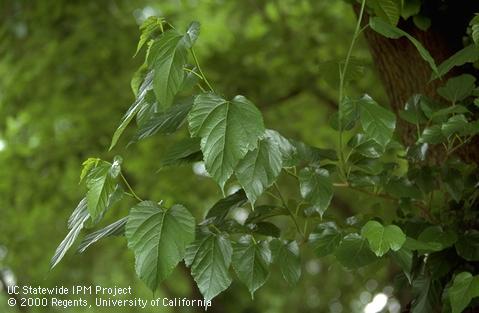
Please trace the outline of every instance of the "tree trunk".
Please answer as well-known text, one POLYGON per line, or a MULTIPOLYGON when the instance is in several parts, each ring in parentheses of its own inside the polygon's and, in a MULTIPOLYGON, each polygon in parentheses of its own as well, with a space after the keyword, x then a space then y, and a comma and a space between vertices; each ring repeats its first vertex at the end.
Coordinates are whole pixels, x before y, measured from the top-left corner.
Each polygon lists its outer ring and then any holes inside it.
MULTIPOLYGON (((436 92, 437 87, 445 83, 445 80, 435 80, 430 83, 431 71, 429 65, 420 56, 416 49, 407 38, 401 38, 396 40, 386 38, 369 28, 364 33, 376 67, 390 101, 390 105, 396 114, 403 109, 406 102, 412 95, 420 93, 437 100, 442 101, 436 92)), ((441 4, 437 1, 423 0, 422 12, 432 19, 431 27, 425 32, 417 28, 410 17, 407 21, 401 20, 398 27, 407 32, 420 41, 429 52, 438 64, 463 48, 462 41, 469 23, 475 12, 479 12, 479 1, 461 0, 451 0, 441 4)), ((473 142, 458 151, 458 155, 466 162, 476 162, 479 158, 479 142, 476 137, 473 142)), ((398 118, 400 135, 406 145, 411 145, 414 141, 415 128, 398 118)), ((454 76, 466 72, 478 77, 478 73, 470 65, 453 69, 448 76, 454 76)), ((440 151, 435 151, 435 159, 440 162, 442 158, 440 151)), ((364 24, 368 22, 366 16, 364 24)), ((355 6, 356 13, 359 7, 355 6)))

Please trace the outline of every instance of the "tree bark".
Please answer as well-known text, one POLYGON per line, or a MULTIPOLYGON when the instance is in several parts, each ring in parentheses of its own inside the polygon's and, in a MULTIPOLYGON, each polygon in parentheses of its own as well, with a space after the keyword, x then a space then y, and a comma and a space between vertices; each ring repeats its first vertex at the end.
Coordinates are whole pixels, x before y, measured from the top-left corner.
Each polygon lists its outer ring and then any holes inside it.
MULTIPOLYGON (((401 38, 396 40, 385 38, 368 27, 364 34, 373 58, 378 73, 390 101, 390 106, 397 115, 411 96, 418 93, 423 94, 435 100, 443 101, 437 94, 436 89, 445 83, 445 79, 430 81, 432 71, 429 66, 420 56, 416 49, 407 38, 401 38)), ((398 27, 407 32, 422 43, 438 64, 463 48, 463 40, 468 24, 475 12, 479 12, 479 1, 461 0, 452 0, 441 2, 430 0, 423 0, 422 13, 431 19, 431 26, 426 32, 417 28, 410 17, 407 21, 401 20, 398 27)), ((477 162, 479 158, 479 142, 476 136, 473 142, 458 150, 458 154, 465 162, 477 162)), ((405 145, 410 145, 414 143, 415 127, 398 118, 398 129, 405 145)), ((446 78, 463 73, 470 73, 477 78, 479 73, 470 66, 452 69, 446 78)), ((435 151, 434 157, 439 163, 442 158, 440 152, 435 151)), ((364 23, 368 23, 367 16, 364 23)), ((359 7, 355 6, 356 13, 359 7)))

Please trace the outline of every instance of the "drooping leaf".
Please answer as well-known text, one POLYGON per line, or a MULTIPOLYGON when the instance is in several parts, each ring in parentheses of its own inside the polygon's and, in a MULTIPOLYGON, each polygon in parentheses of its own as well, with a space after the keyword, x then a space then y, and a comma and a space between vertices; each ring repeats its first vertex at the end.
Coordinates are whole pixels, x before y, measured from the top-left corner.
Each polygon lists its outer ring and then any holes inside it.
POLYGON ((192 137, 201 137, 201 149, 203 153, 206 168, 209 173, 219 185, 222 191, 226 182, 231 176, 239 161, 246 155, 248 151, 256 148, 258 144, 258 140, 265 130, 261 114, 257 108, 248 100, 242 96, 236 96, 233 100, 228 101, 212 93, 204 93, 196 97, 193 107, 188 116, 189 127, 192 137))
POLYGON ((378 105, 373 99, 368 96, 364 96, 360 106, 360 119, 362 127, 368 137, 374 140, 379 144, 384 147, 389 143, 391 139, 396 126, 396 117, 391 111, 378 105))
POLYGON ((183 102, 172 106, 163 112, 154 113, 151 118, 147 120, 144 124, 139 127, 133 141, 141 140, 154 135, 155 133, 167 134, 175 132, 183 123, 186 117, 192 106, 192 102, 188 101, 183 102))
POLYGON ((335 255, 338 261, 344 266, 348 268, 358 268, 369 264, 375 261, 376 257, 369 247, 368 242, 357 233, 351 233, 344 237, 341 241, 335 252, 335 255))
POLYGON ((214 204, 208 212, 205 219, 207 220, 213 218, 218 222, 220 222, 224 220, 228 214, 232 210, 245 204, 247 200, 245 192, 241 189, 236 192, 220 200, 214 204))
POLYGON ((86 183, 88 189, 86 197, 87 201, 89 214, 94 222, 99 220, 109 206, 110 201, 110 197, 114 192, 117 186, 116 179, 113 174, 119 173, 119 170, 110 163, 103 161, 99 161, 95 167, 91 169, 87 176, 86 183))
POLYGON ((175 30, 169 30, 163 34, 160 38, 154 41, 151 47, 147 60, 148 67, 153 69, 153 89, 160 104, 163 108, 168 108, 172 103, 175 96, 181 88, 185 75, 184 67, 187 61, 187 43, 185 39, 187 35, 183 35, 175 30))
POLYGON ((403 245, 406 240, 406 236, 398 226, 394 225, 390 225, 384 226, 380 223, 373 220, 366 223, 363 227, 361 231, 361 235, 368 240, 371 249, 378 257, 382 257, 385 254, 391 249, 393 251, 398 251, 403 245))
POLYGON ((410 283, 412 282, 412 273, 411 273, 413 266, 413 252, 403 247, 402 248, 396 251, 391 250, 388 254, 401 268, 402 269, 404 274, 410 283))
POLYGON ((266 281, 269 275, 269 266, 271 262, 271 251, 267 242, 263 241, 257 243, 253 241, 251 236, 245 236, 240 239, 238 243, 234 245, 232 263, 234 269, 239 278, 247 287, 253 298, 253 296, 255 291, 261 287, 266 281))
POLYGON ((206 301, 210 300, 230 286, 232 280, 229 273, 229 269, 232 259, 233 250, 229 240, 221 235, 210 233, 199 238, 188 247, 187 255, 185 259, 186 266, 191 266, 191 273, 198 286, 199 289, 206 301))
POLYGON ((342 234, 334 222, 328 222, 317 225, 315 231, 310 234, 309 241, 313 248, 316 254, 320 257, 322 257, 333 253, 339 244, 342 238, 342 234))
POLYGON ((279 147, 270 137, 266 136, 260 140, 257 147, 253 150, 249 151, 239 163, 235 171, 237 179, 243 188, 251 204, 254 205, 258 197, 269 187, 273 184, 280 173, 282 168, 282 155, 279 147))
POLYGON ((187 209, 180 205, 175 205, 168 210, 151 201, 143 201, 132 208, 129 215, 125 228, 125 235, 127 239, 129 248, 132 249, 135 255, 135 266, 137 274, 142 281, 153 291, 155 291, 159 283, 169 276, 178 263, 184 258, 187 245, 194 241, 195 219, 187 209))
POLYGON ((265 133, 267 138, 269 138, 279 149, 282 159, 282 163, 284 167, 290 167, 295 166, 295 159, 297 156, 297 150, 295 146, 289 140, 284 137, 278 132, 274 130, 267 129, 265 133))
POLYGON ((449 79, 445 85, 437 89, 438 94, 444 98, 454 103, 463 100, 469 96, 470 96, 472 92, 475 87, 475 83, 476 79, 475 77, 469 74, 462 74, 464 75, 457 76, 449 79))
POLYGON ((470 45, 460 50, 440 64, 438 67, 438 71, 437 75, 433 75, 432 78, 433 79, 443 76, 449 72, 452 68, 457 66, 461 66, 467 63, 473 63, 479 60, 479 48, 475 45, 470 45))
POLYGON ((470 125, 468 121, 464 115, 460 114, 450 117, 446 122, 441 125, 441 130, 444 136, 448 137, 454 134, 456 134, 460 136, 463 136, 468 134, 470 125))
POLYGON ((255 210, 249 214, 247 219, 246 219, 245 223, 257 223, 265 219, 281 215, 289 215, 289 212, 284 208, 276 206, 266 205, 261 205, 256 207, 255 206, 255 210))
POLYGON ((299 255, 299 247, 296 241, 286 242, 276 239, 270 242, 271 249, 273 253, 273 260, 279 267, 283 277, 288 284, 294 285, 298 282, 301 275, 301 261, 299 255))
POLYGON ((413 282, 413 294, 414 298, 411 304, 411 313, 433 313, 438 312, 438 308, 440 301, 441 285, 439 281, 432 278, 423 274, 416 278, 413 282))
POLYGON ((84 237, 77 250, 79 253, 83 253, 86 249, 96 242, 106 237, 123 234, 124 233, 125 225, 127 221, 127 217, 125 217, 103 228, 91 233, 84 237))
POLYGON ((473 298, 479 297, 479 276, 474 276, 468 272, 461 272, 455 276, 453 283, 448 289, 448 294, 452 309, 452 313, 460 313, 465 310, 473 298))
POLYGON ((404 110, 399 113, 400 117, 405 120, 412 124, 419 124, 427 122, 427 118, 424 113, 421 107, 421 103, 427 100, 423 96, 419 94, 415 94, 407 101, 405 105, 404 110))
POLYGON ((311 168, 307 167, 309 168, 302 169, 299 174, 299 179, 301 196, 307 201, 312 204, 314 210, 318 212, 321 216, 325 212, 329 205, 333 196, 333 186, 327 170, 320 168, 311 168))
POLYGON ((138 91, 138 95, 135 101, 128 110, 122 118, 120 124, 117 128, 112 138, 112 141, 109 150, 113 149, 122 134, 128 125, 140 110, 147 102, 146 100, 146 96, 151 89, 152 91, 153 85, 153 73, 151 70, 146 76, 138 91))
POLYGON ((80 232, 83 228, 84 224, 90 216, 88 212, 87 203, 86 198, 83 198, 73 212, 69 219, 68 224, 68 229, 70 230, 66 236, 57 248, 50 262, 50 268, 54 268, 61 260, 69 249, 73 244, 77 238, 80 232))
POLYGON ((160 161, 161 167, 164 167, 176 165, 181 165, 185 163, 189 163, 202 160, 202 155, 200 147, 200 140, 197 138, 187 138, 175 144, 166 154, 160 161))
POLYGON ((388 38, 394 39, 398 39, 404 36, 415 46, 418 51, 420 55, 430 66, 433 71, 437 75, 438 70, 434 60, 430 54, 422 45, 418 40, 404 31, 388 23, 379 17, 370 18, 369 24, 372 29, 382 35, 388 38))
POLYGON ((185 38, 187 45, 188 48, 191 48, 194 44, 199 36, 200 32, 200 23, 196 21, 194 21, 190 23, 186 32, 185 38))

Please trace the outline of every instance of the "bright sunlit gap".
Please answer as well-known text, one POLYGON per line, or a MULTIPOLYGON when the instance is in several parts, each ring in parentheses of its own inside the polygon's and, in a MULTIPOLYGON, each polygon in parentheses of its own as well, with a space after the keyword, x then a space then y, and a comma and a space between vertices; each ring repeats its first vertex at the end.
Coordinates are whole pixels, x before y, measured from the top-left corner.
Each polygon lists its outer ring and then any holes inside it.
POLYGON ((388 301, 388 296, 382 293, 377 293, 379 294, 376 294, 371 302, 367 304, 364 310, 364 313, 377 313, 381 311, 386 305, 388 301))

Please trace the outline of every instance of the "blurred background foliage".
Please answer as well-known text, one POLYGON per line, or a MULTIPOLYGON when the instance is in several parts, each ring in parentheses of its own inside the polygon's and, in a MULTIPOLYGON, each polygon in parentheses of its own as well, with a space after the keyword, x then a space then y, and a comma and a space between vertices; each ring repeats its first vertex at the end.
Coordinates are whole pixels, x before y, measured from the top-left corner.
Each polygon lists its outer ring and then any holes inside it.
MULTIPOLYGON (((338 0, 278 0, 274 1, 182 0, 155 1, 141 0, 70 1, 66 0, 1 0, 0 6, 0 266, 4 278, 19 285, 64 286, 80 285, 132 286, 134 296, 151 299, 152 295, 135 276, 134 259, 123 238, 110 238, 79 256, 70 255, 56 268, 49 272, 49 260, 66 233, 66 220, 84 192, 78 185, 81 162, 91 156, 111 160, 116 153, 124 156, 124 173, 142 198, 184 203, 198 218, 220 197, 220 189, 198 171, 198 165, 159 170, 159 159, 182 137, 180 133, 165 139, 154 137, 123 150, 107 151, 112 133, 134 98, 129 81, 143 58, 133 58, 139 34, 138 25, 150 15, 163 16, 179 28, 185 28, 192 19, 202 23, 202 34, 197 44, 197 53, 209 78, 226 97, 242 94, 247 95, 262 110, 267 126, 278 130, 286 136, 323 148, 335 147, 336 136, 329 126, 329 121, 336 108, 337 60, 344 58, 354 28, 355 16, 349 3, 338 0)), ((281 280, 279 271, 274 270, 267 284, 251 299, 245 287, 236 282, 213 302, 215 312, 361 312, 377 293, 393 294, 395 268, 379 263, 352 273, 344 269, 331 257, 317 259, 312 251, 303 250, 303 276, 297 286, 291 287, 281 280)), ((354 54, 358 65, 348 89, 350 96, 367 91, 380 102, 385 103, 385 95, 371 65, 369 53, 364 42, 360 42, 354 54)), ((374 210, 374 201, 360 194, 345 193, 334 199, 330 213, 342 219, 374 210)), ((155 296, 201 298, 187 271, 179 268, 155 296)), ((108 213, 106 224, 126 214, 128 207, 124 203, 108 213)), ((5 292, 0 292, 0 312, 17 312, 7 306, 5 292)), ((94 312, 135 312, 141 309, 111 308, 94 312)), ((400 312, 394 297, 383 312, 400 312)), ((28 312, 64 312, 62 308, 32 309, 28 312)), ((170 312, 189 312, 189 308, 170 308, 170 312)), ((75 308, 67 312, 90 312, 86 309, 75 308)), ((149 308, 141 312, 169 311, 149 308)), ((298 192, 292 187, 288 192, 292 195, 298 192)))

